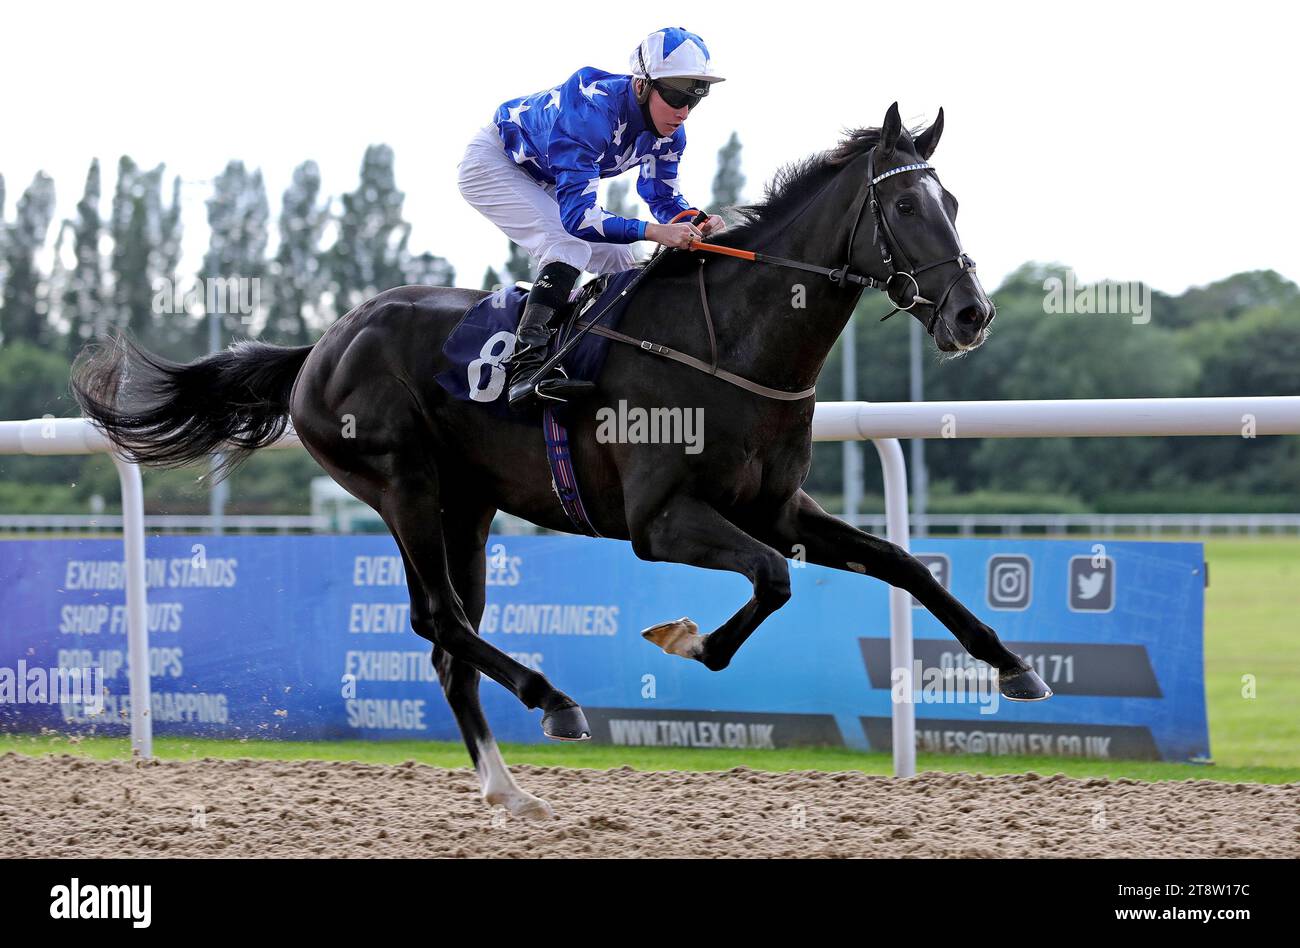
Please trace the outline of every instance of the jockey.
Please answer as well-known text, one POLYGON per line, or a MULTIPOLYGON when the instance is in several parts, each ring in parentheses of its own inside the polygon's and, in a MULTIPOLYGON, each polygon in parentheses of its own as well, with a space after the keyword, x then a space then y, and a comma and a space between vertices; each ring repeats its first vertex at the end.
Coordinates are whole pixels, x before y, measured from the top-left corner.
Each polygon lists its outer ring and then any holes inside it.
POLYGON ((612 74, 584 66, 558 86, 502 103, 491 122, 472 139, 458 168, 459 188, 465 199, 533 257, 540 269, 516 333, 516 350, 508 362, 509 404, 515 408, 535 394, 535 372, 544 362, 554 314, 563 306, 582 270, 604 274, 636 266, 629 244, 644 239, 679 249, 726 226, 716 214, 697 226, 689 221, 669 223, 676 215, 693 208, 681 195, 677 168, 686 143, 683 125, 691 110, 722 77, 715 74, 703 39, 681 28, 671 27, 651 33, 630 56, 631 75, 612 74), (655 222, 615 216, 598 205, 598 180, 638 168, 638 191, 649 207, 655 222))

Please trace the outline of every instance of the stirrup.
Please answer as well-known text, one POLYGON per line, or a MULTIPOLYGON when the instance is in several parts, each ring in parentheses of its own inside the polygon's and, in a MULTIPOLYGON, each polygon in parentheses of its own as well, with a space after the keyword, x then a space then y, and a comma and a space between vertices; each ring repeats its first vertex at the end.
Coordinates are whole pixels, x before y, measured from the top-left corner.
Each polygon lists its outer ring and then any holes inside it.
POLYGON ((535 382, 533 386, 533 393, 537 398, 561 403, 565 403, 571 398, 584 396, 596 388, 595 384, 591 381, 570 379, 562 366, 556 365, 552 371, 558 372, 560 377, 552 376, 535 382))
POLYGON ((539 386, 549 379, 541 379, 538 374, 545 362, 545 355, 536 368, 530 370, 507 384, 506 393, 507 404, 513 410, 523 409, 535 397, 541 397, 539 386))

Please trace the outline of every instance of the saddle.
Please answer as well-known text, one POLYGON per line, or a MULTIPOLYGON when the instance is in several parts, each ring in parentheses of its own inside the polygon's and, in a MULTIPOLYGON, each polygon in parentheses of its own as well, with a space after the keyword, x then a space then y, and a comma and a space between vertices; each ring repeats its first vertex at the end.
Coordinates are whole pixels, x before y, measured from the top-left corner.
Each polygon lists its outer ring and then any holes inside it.
MULTIPOLYGON (((505 398, 506 362, 515 349, 515 333, 529 290, 517 284, 502 288, 470 307, 448 336, 441 349, 450 367, 437 375, 437 381, 454 399, 481 403, 499 417, 512 417, 505 398)), ((629 297, 617 298, 638 271, 630 270, 599 277, 585 284, 551 322, 554 329, 548 348, 548 359, 580 330, 583 316, 610 307, 600 322, 606 326, 618 325, 629 297)), ((591 386, 570 386, 565 383, 578 380, 598 384, 611 341, 610 337, 589 331, 566 353, 556 372, 549 373, 542 385, 543 399, 535 400, 528 414, 538 415, 538 403, 557 405, 565 390, 591 392, 591 386)))
MULTIPOLYGON (((579 316, 589 311, 605 290, 609 280, 609 274, 598 276, 580 287, 557 313, 550 327, 553 331, 545 351, 545 360, 549 360, 574 334, 579 316)), ((534 387, 538 398, 547 401, 561 403, 590 394, 596 388, 595 381, 571 376, 561 361, 536 380, 534 387)), ((530 290, 531 284, 520 282, 515 284, 526 291, 530 290)))

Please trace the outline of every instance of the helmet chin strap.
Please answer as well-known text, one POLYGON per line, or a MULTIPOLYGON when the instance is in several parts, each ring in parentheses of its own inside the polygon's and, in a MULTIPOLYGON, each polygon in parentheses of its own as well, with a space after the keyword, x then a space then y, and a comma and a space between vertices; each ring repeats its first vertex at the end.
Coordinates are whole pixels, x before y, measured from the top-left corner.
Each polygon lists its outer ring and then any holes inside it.
POLYGON ((634 78, 643 83, 642 92, 636 97, 645 127, 654 133, 656 137, 663 137, 653 120, 650 112, 649 103, 652 89, 651 85, 652 81, 641 50, 638 48, 638 57, 642 75, 634 78))
POLYGON ((650 113, 649 100, 647 96, 644 100, 639 102, 639 106, 644 123, 647 129, 653 132, 656 137, 663 137, 654 122, 650 113))

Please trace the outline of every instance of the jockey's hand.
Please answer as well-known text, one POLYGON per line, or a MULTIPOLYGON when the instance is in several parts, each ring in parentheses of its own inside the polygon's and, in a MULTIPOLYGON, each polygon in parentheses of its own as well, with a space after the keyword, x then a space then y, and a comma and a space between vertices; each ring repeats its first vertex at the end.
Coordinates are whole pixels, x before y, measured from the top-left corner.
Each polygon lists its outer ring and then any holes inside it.
POLYGON ((696 226, 688 222, 680 222, 665 224, 647 224, 645 237, 668 247, 684 249, 688 248, 691 243, 702 238, 703 232, 696 226))
POLYGON ((724 219, 720 215, 711 215, 703 222, 699 226, 701 231, 704 236, 710 236, 719 233, 725 229, 727 225, 724 219))

